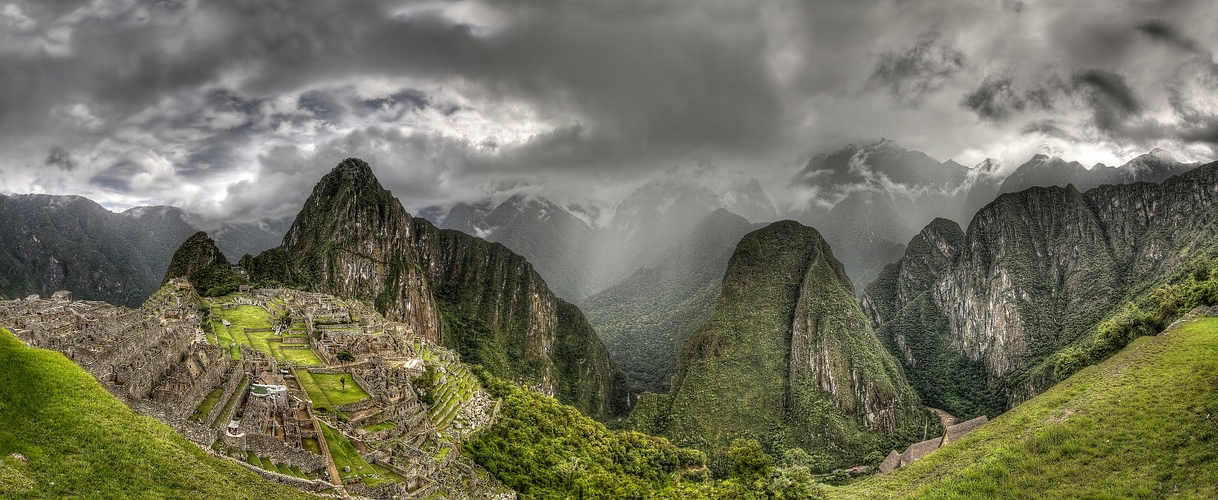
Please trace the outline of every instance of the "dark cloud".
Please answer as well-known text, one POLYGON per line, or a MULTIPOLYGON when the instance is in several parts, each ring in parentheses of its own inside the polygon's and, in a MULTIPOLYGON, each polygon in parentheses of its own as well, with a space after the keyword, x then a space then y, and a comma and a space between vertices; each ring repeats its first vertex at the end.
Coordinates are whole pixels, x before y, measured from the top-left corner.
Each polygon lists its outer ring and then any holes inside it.
POLYGON ((887 89, 897 101, 910 106, 918 105, 926 93, 940 89, 946 81, 958 73, 965 66, 965 55, 955 48, 942 42, 940 33, 932 31, 919 36, 914 46, 903 52, 890 52, 882 54, 873 71, 869 83, 887 89))
POLYGON ((1176 47, 1185 51, 1195 53, 1203 51, 1197 41, 1180 33, 1174 26, 1161 20, 1150 20, 1137 25, 1136 28, 1139 32, 1153 39, 1176 47))
POLYGON ((288 214, 322 173, 349 155, 370 159, 386 186, 414 200, 451 201, 476 197, 500 185, 535 185, 558 180, 579 186, 637 183, 658 170, 696 157, 784 181, 814 154, 848 142, 864 143, 886 136, 940 158, 1020 155, 1051 139, 1066 151, 1107 151, 1115 141, 1207 143, 1215 110, 1209 41, 1216 35, 1211 4, 1195 0, 1128 5, 1112 0, 1061 3, 958 0, 911 2, 899 0, 738 2, 726 0, 457 1, 365 0, 98 2, 11 0, 0 15, 0 190, 50 190, 105 197, 111 206, 147 202, 180 204, 218 218, 288 214), (1180 123, 1150 123, 1147 118, 1174 114, 1180 123), (1184 50, 1164 58, 1161 43, 1184 50), (1056 131, 1036 125, 1052 115, 1056 131))
POLYGON ((49 152, 45 162, 46 165, 56 167, 66 171, 71 171, 75 169, 76 164, 68 151, 58 146, 53 146, 49 152))
POLYGON ((1116 132, 1131 119, 1141 114, 1143 108, 1133 89, 1129 86, 1124 76, 1110 71, 1090 69, 1075 73, 1071 80, 1075 89, 1082 92, 1093 113, 1094 124, 1101 130, 1109 132, 1116 132))

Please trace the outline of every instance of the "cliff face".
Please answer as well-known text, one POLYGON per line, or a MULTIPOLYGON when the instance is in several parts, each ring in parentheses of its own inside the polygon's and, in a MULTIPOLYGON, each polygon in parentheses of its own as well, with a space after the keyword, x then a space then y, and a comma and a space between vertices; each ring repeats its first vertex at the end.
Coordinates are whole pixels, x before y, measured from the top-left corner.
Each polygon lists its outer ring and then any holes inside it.
POLYGON ((1218 231, 1218 164, 1210 164, 1158 184, 1143 183, 1097 187, 1083 194, 1072 187, 1036 188, 1004 195, 977 213, 956 252, 926 252, 913 249, 929 233, 943 233, 929 226, 912 243, 904 258, 868 287, 863 303, 886 345, 903 363, 912 383, 929 402, 962 415, 1000 410, 1032 397, 1055 382, 1045 364, 1053 354, 1079 339, 1123 302, 1156 285, 1180 265, 1215 246, 1214 238, 1218 231), (944 262, 935 253, 947 256, 943 270, 919 263, 944 262))
POLYGON ((412 325, 416 332, 457 350, 465 361, 484 365, 492 374, 528 384, 599 418, 624 409, 626 384, 580 312, 561 313, 561 304, 526 260, 503 246, 455 231, 436 229, 430 222, 410 216, 396 199, 378 183, 369 166, 359 159, 346 159, 318 183, 279 247, 249 261, 254 280, 281 280, 286 284, 368 302, 389 319, 412 325))
POLYGON ((815 230, 787 220, 747 234, 736 247, 723 280, 720 296, 708 322, 687 339, 679 360, 671 394, 671 409, 666 434, 679 441, 716 449, 739 437, 758 437, 782 446, 798 446, 830 453, 862 453, 899 440, 915 428, 919 435, 928 418, 893 358, 883 349, 854 298, 854 291, 841 265, 833 256, 828 246, 815 230))

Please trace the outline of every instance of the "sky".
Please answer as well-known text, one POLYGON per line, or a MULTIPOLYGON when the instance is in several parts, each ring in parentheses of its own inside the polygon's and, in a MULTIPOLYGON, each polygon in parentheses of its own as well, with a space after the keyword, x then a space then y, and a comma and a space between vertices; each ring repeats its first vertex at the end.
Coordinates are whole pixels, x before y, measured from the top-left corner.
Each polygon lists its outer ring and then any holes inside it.
POLYGON ((377 1, 373 0, 0 1, 0 192, 83 195, 114 209, 161 204, 180 206, 211 220, 245 220, 293 215, 318 179, 345 157, 362 157, 408 209, 475 199, 502 192, 533 191, 565 203, 614 203, 659 171, 690 162, 759 178, 781 210, 790 180, 815 154, 886 138, 933 156, 971 166, 992 157, 1010 169, 1040 152, 1082 162, 1116 165, 1159 146, 1190 162, 1218 158, 1218 1, 846 0, 377 1))

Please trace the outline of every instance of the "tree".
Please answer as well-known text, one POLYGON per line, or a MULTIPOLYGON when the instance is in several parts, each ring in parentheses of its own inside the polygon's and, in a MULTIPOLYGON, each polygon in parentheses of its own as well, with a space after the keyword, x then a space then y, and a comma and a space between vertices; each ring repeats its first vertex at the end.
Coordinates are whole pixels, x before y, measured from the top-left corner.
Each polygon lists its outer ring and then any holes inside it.
POLYGON ((345 364, 349 363, 355 360, 355 356, 348 350, 344 350, 336 354, 336 359, 337 359, 345 364))
POLYGON ((772 462, 772 458, 764 452, 759 442, 752 439, 736 439, 731 444, 726 453, 731 469, 730 477, 739 479, 749 483, 757 479, 768 475, 772 462))

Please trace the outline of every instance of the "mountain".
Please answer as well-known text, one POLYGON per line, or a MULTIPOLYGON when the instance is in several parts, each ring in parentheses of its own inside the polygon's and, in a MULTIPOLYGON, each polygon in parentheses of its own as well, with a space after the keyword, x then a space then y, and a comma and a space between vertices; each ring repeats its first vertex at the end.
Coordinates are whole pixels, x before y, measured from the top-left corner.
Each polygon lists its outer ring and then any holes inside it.
MULTIPOLYGON (((1141 155, 1118 167, 1111 167, 1101 163, 1088 168, 1077 162, 1067 162, 1060 158, 1039 154, 1017 168, 1002 181, 995 195, 1022 191, 1032 187, 1044 187, 1073 185, 1082 192, 1101 185, 1114 184, 1127 184, 1139 182, 1161 182, 1171 177, 1189 171, 1199 164, 1179 162, 1171 153, 1161 149, 1156 149, 1148 153, 1141 155)), ((978 199, 986 198, 979 193, 978 199)), ((975 185, 973 189, 982 188, 975 185)))
MULTIPOLYGON (((920 227, 937 217, 956 218, 961 211, 961 194, 968 188, 971 169, 952 161, 940 162, 922 152, 908 150, 893 141, 885 139, 875 143, 858 145, 852 144, 831 152, 814 156, 790 183, 791 187, 813 193, 821 203, 820 208, 810 207, 802 213, 795 214, 799 220, 823 227, 821 220, 827 213, 826 209, 839 203, 855 192, 866 190, 883 192, 892 198, 895 210, 904 226, 915 228, 920 227)), ((907 230, 887 236, 897 240, 905 240, 917 230, 907 230)))
POLYGON ((654 416, 636 418, 655 427, 675 441, 719 451, 735 438, 753 436, 777 451, 796 446, 841 460, 860 460, 866 453, 917 438, 930 425, 931 415, 921 408, 917 395, 906 382, 897 363, 879 343, 857 303, 848 277, 817 230, 784 220, 747 234, 737 245, 723 278, 720 295, 709 320, 690 336, 682 348, 671 393, 665 398, 639 404, 635 412, 655 412, 654 416))
POLYGON ((175 278, 187 278, 199 294, 206 297, 222 296, 238 291, 240 285, 247 282, 243 273, 235 270, 213 240, 204 232, 200 231, 188 238, 175 252, 162 281, 162 285, 175 278))
POLYGON ((0 328, 0 424, 0 496, 7 498, 60 498, 71 497, 118 498, 134 496, 168 498, 317 498, 263 479, 231 460, 216 458, 159 421, 134 413, 79 367, 60 353, 28 347, 8 331, 0 328))
MULTIPOLYGON (((83 197, 42 195, 0 195, 0 295, 12 298, 32 294, 49 295, 56 290, 69 290, 82 299, 103 300, 119 304, 136 305, 158 288, 160 276, 172 252, 172 246, 162 255, 163 244, 140 245, 144 240, 132 236, 146 234, 139 228, 143 218, 116 214, 83 197)), ((172 237, 174 232, 151 229, 152 237, 172 237)))
POLYGON ((930 498, 1175 498, 1218 498, 1218 470, 1213 465, 1213 442, 1218 433, 1218 383, 1218 318, 1200 317, 1156 336, 1142 337, 1100 364, 1085 369, 954 442, 891 474, 875 476, 852 485, 828 490, 829 498, 858 499, 930 498))
POLYGON ((852 144, 838 150, 813 157, 791 183, 791 188, 812 193, 817 201, 806 209, 793 214, 800 221, 818 228, 840 256, 848 275, 860 288, 877 277, 884 265, 899 259, 904 249, 904 243, 922 227, 936 218, 958 218, 965 205, 964 195, 972 184, 982 177, 977 169, 971 169, 951 160, 940 162, 921 152, 908 150, 890 140, 882 140, 876 143, 859 145, 852 144))
MULTIPOLYGON (((1030 189, 1003 195, 976 214, 958 247, 945 246, 940 249, 950 265, 916 266, 904 260, 926 259, 927 251, 910 249, 897 268, 915 270, 894 278, 891 270, 867 288, 865 301, 879 332, 903 363, 910 380, 930 403, 964 415, 1005 409, 1037 395, 1062 377, 1074 349, 1088 349, 1100 322, 1114 314, 1129 300, 1142 298, 1188 263, 1218 252, 1218 191, 1218 163, 1211 163, 1157 184, 1145 183, 1100 186, 1083 193, 1071 186, 1030 189)), ((943 233, 942 229, 927 228, 929 233, 943 233)))
MULTIPOLYGON (((189 214, 175 207, 157 206, 132 208, 120 213, 112 212, 84 197, 35 194, 0 195, 0 296, 12 298, 33 294, 47 296, 60 289, 72 291, 76 297, 136 307, 160 286, 162 276, 180 242, 199 230, 189 214)), ((255 252, 277 245, 273 242, 260 247, 280 229, 272 221, 246 224, 231 223, 219 225, 217 243, 222 248, 246 249, 257 248, 255 252)))
POLYGON ((841 260, 852 283, 867 283, 875 279, 883 265, 900 258, 905 245, 893 239, 910 232, 904 221, 898 214, 898 209, 887 192, 866 190, 849 194, 831 210, 818 225, 823 228, 824 238, 843 256, 841 260))
POLYGON ((742 217, 720 208, 709 215, 659 257, 655 265, 640 269, 623 281, 587 299, 581 307, 600 336, 614 361, 632 380, 634 392, 668 393, 681 346, 692 332, 709 318, 719 293, 722 276, 736 245, 745 234, 758 227, 742 217))
POLYGON ((502 201, 486 199, 476 202, 423 208, 419 214, 441 228, 452 229, 501 243, 530 261, 558 296, 580 305, 590 296, 629 277, 638 269, 655 265, 658 257, 716 209, 724 208, 755 222, 776 220, 778 216, 773 203, 757 179, 740 174, 725 174, 714 166, 698 163, 687 163, 664 169, 612 207, 572 204, 562 205, 535 195, 516 195, 502 201))
POLYGON ((464 361, 483 365, 492 375, 529 385, 601 419, 624 410, 627 384, 578 308, 556 297, 526 259, 503 246, 453 230, 439 230, 428 221, 409 215, 395 197, 381 186, 366 162, 356 159, 346 159, 318 182, 278 248, 272 249, 246 262, 253 281, 280 279, 290 286, 327 293, 368 303, 391 320, 406 323, 417 333, 458 351, 464 361))

